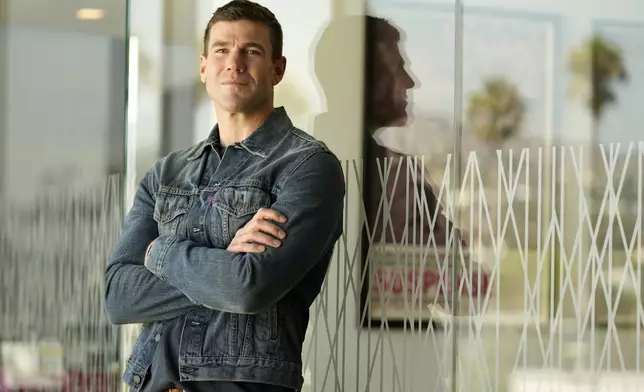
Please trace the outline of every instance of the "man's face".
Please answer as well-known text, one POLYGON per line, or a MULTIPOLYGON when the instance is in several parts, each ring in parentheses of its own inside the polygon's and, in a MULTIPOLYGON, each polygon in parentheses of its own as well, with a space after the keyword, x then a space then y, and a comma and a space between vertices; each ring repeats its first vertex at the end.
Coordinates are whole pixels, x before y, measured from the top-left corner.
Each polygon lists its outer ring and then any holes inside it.
POLYGON ((272 61, 272 46, 270 40, 270 30, 265 24, 242 20, 239 21, 218 21, 211 27, 207 55, 200 56, 200 72, 201 80, 206 86, 207 93, 214 102, 216 106, 230 113, 250 113, 260 108, 273 105, 273 89, 281 80, 284 74, 286 63, 285 57, 272 61))
POLYGON ((408 122, 407 103, 407 91, 415 86, 413 79, 405 68, 405 61, 400 51, 398 42, 391 40, 378 43, 375 53, 375 60, 370 66, 374 67, 369 88, 370 111, 369 115, 377 127, 403 126, 408 122))

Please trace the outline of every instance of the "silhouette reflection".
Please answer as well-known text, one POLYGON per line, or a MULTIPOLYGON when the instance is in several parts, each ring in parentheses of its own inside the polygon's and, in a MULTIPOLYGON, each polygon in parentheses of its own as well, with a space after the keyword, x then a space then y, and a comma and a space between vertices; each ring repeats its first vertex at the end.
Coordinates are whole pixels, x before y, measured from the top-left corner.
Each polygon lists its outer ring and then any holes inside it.
MULTIPOLYGON (((315 124, 316 133, 326 128, 341 127, 347 111, 338 95, 347 93, 340 88, 356 81, 348 80, 343 59, 350 58, 349 46, 336 45, 345 37, 364 31, 365 35, 363 107, 362 129, 364 152, 362 199, 366 215, 362 235, 363 267, 370 270, 362 297, 363 305, 368 306, 371 322, 381 322, 386 312, 388 320, 394 319, 401 323, 409 317, 402 304, 407 296, 420 310, 432 303, 448 307, 452 285, 451 266, 459 269, 469 261, 451 262, 450 252, 454 253, 458 243, 466 246, 466 237, 445 215, 438 196, 438 190, 429 177, 423 157, 415 157, 396 150, 378 140, 375 134, 383 128, 403 128, 409 123, 409 93, 418 83, 407 68, 408 63, 401 48, 404 38, 403 32, 387 20, 371 16, 345 16, 331 21, 322 34, 316 46, 315 71, 326 96, 328 111, 317 118, 315 124)), ((470 294, 477 296, 482 284, 487 286, 487 278, 479 279, 477 273, 467 279, 473 283, 470 294)))

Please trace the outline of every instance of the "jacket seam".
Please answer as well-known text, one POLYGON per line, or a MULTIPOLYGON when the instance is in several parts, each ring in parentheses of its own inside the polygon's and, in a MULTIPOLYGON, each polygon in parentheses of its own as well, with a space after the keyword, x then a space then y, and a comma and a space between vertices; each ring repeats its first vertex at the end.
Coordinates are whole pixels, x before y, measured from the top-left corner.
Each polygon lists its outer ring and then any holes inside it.
POLYGON ((196 356, 182 355, 182 358, 187 359, 255 359, 263 361, 272 362, 277 362, 292 365, 301 366, 300 363, 284 360, 267 357, 263 357, 254 355, 234 355, 216 356, 198 355, 196 356))
POLYGON ((295 127, 291 127, 288 132, 289 133, 300 139, 305 141, 323 148, 324 150, 328 150, 328 149, 325 144, 311 136, 307 134, 308 138, 295 132, 295 130, 305 133, 305 132, 295 127))
POLYGON ((159 258, 156 264, 156 275, 165 282, 167 280, 163 272, 163 268, 165 261, 166 256, 169 251, 170 247, 176 242, 177 238, 173 236, 168 237, 163 246, 158 257, 159 258))

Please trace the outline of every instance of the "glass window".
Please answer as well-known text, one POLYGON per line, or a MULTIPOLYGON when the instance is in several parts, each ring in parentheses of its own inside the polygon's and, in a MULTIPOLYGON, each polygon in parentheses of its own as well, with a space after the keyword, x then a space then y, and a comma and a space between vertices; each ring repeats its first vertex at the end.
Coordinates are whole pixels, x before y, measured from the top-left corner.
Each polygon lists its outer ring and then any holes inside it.
POLYGON ((124 172, 127 63, 126 1, 79 2, 66 0, 56 1, 0 1, 0 265, 0 389, 76 389, 81 387, 115 390, 118 386, 118 329, 109 323, 103 311, 103 274, 108 255, 119 233, 122 211, 121 179, 124 172))

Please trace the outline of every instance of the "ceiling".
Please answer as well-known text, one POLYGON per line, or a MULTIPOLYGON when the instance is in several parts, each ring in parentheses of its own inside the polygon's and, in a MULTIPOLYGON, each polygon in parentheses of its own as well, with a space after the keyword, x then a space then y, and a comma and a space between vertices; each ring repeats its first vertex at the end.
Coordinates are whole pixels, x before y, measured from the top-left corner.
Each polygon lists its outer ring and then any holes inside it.
MULTIPOLYGON (((105 35, 115 37, 125 37, 127 8, 132 0, 0 0, 0 24, 5 23, 16 26, 28 26, 58 31, 75 32, 87 34, 105 35), (105 11, 105 16, 102 20, 86 21, 76 19, 75 12, 82 8, 97 8, 105 11)), ((163 3, 164 10, 166 15, 164 23, 164 42, 168 44, 193 46, 197 44, 194 33, 195 14, 196 0, 157 0, 163 3)))
POLYGON ((126 20, 127 0, 0 0, 0 22, 6 23, 11 26, 27 26, 53 30, 89 34, 106 35, 116 37, 125 37, 126 31, 126 20), (76 11, 82 8, 99 8, 105 10, 105 16, 102 20, 88 21, 78 20, 75 16, 76 11))

